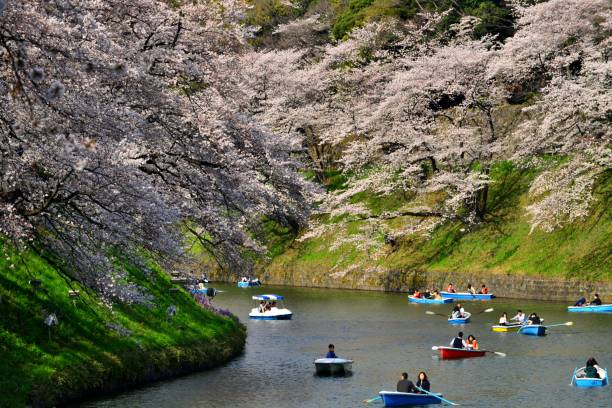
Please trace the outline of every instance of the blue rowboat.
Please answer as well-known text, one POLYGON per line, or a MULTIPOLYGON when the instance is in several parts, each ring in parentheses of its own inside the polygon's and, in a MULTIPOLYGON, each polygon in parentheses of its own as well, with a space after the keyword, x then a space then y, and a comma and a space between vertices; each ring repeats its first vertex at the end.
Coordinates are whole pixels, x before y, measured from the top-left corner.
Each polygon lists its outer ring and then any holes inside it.
POLYGON ((449 318, 448 321, 449 324, 464 324, 469 323, 471 315, 471 313, 467 312, 465 312, 464 315, 466 317, 460 318, 449 318))
POLYGON ((261 282, 258 280, 251 280, 247 281, 239 281, 237 284, 237 286, 241 288, 245 288, 257 286, 261 286, 261 282))
POLYGON ((473 294, 465 292, 457 293, 445 292, 443 291, 439 294, 444 298, 448 298, 462 300, 491 300, 496 297, 492 294, 473 294))
POLYGON ((526 325, 519 328, 518 333, 525 334, 523 335, 540 336, 544 336, 546 332, 546 326, 540 325, 526 325))
POLYGON ((579 369, 575 369, 572 380, 573 385, 577 387, 584 388, 589 388, 602 387, 608 385, 608 377, 606 369, 598 369, 598 372, 601 378, 590 378, 584 377, 584 371, 586 367, 583 367, 579 369))
POLYGON ((439 304, 452 303, 452 299, 448 298, 437 299, 417 298, 413 296, 408 296, 408 298, 409 302, 413 303, 430 304, 439 304))
POLYGON ((605 304, 603 305, 595 305, 573 306, 568 306, 568 312, 572 312, 595 313, 612 313, 612 304, 605 304))
MULTIPOLYGON (((385 407, 399 407, 421 405, 440 404, 441 400, 433 396, 426 394, 406 393, 390 391, 380 391, 379 395, 382 399, 385 407)), ((442 397, 442 394, 434 394, 441 397, 442 397)))

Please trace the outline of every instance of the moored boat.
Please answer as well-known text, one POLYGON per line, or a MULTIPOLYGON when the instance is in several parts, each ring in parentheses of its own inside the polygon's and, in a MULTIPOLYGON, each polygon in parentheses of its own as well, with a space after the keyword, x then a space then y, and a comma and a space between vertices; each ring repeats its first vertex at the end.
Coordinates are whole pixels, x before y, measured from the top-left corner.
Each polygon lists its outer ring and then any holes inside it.
POLYGON ((292 317, 292 312, 281 304, 285 297, 279 295, 269 294, 264 295, 253 296, 252 299, 260 302, 258 307, 253 308, 249 314, 249 319, 262 320, 290 320, 292 317))
POLYGON ((441 359, 458 359, 465 358, 480 357, 485 356, 486 352, 485 350, 476 350, 460 349, 451 347, 441 346, 436 347, 439 351, 441 359))
POLYGON ((340 358, 321 358, 314 361, 316 372, 316 374, 321 376, 332 375, 343 375, 350 374, 352 370, 352 365, 353 361, 351 360, 340 358))
POLYGON ((462 300, 491 300, 496 297, 492 294, 473 294, 466 292, 458 292, 456 293, 443 291, 439 294, 444 298, 448 298, 462 300))
POLYGON ((448 318, 448 323, 453 324, 464 324, 469 323, 471 315, 471 313, 465 312, 463 318, 456 317, 458 318, 448 318))
POLYGON ((601 305, 594 305, 572 306, 567 306, 568 312, 572 312, 595 313, 612 313, 612 304, 603 304, 601 305))
MULTIPOLYGON (((380 391, 379 394, 383 401, 385 407, 402 407, 407 406, 439 404, 442 403, 440 399, 434 396, 426 394, 407 393, 392 391, 380 391)), ((440 397, 442 397, 442 394, 434 394, 440 397)))
POLYGON ((598 369, 598 373, 601 378, 591 378, 585 377, 585 367, 575 369, 573 374, 572 381, 573 385, 577 387, 584 388, 589 388, 602 387, 608 385, 608 377, 607 370, 602 368, 598 369))
POLYGON ((518 329, 518 333, 526 335, 537 336, 544 336, 546 332, 546 326, 542 325, 524 325, 518 329))
POLYGON ((514 324, 510 325, 493 325, 490 329, 494 332, 514 332, 519 330, 522 326, 522 324, 514 324))
POLYGON ((408 298, 409 302, 413 303, 430 304, 441 304, 452 303, 452 299, 448 298, 437 299, 421 298, 417 298, 411 295, 408 298))
POLYGON ((239 282, 238 280, 237 286, 241 288, 245 288, 257 286, 261 286, 261 283, 258 278, 254 278, 248 279, 250 278, 243 277, 239 282))

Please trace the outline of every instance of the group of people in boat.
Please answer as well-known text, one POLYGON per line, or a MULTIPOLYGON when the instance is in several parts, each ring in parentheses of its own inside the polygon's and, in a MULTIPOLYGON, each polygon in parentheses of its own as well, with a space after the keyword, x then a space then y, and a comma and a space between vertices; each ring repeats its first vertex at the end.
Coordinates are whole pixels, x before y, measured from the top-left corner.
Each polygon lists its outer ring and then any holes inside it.
POLYGON ((430 383, 427 376, 426 372, 420 371, 417 377, 416 387, 412 381, 408 379, 408 374, 405 372, 402 373, 400 379, 397 384, 397 392, 423 394, 430 391, 430 383))
POLYGON ((527 318, 526 314, 523 311, 519 309, 516 315, 509 320, 506 312, 503 312, 499 319, 498 325, 503 326, 510 326, 519 324, 534 325, 540 325, 543 320, 535 312, 530 314, 527 318))
POLYGON ((415 289, 412 296, 416 298, 433 299, 439 300, 443 298, 442 297, 438 289, 428 289, 423 292, 421 292, 417 289, 415 289))
POLYGON ((256 285, 260 285, 261 283, 258 278, 254 277, 250 277, 244 276, 240 279, 240 282, 249 283, 256 285))
POLYGON ((259 306, 259 312, 261 313, 265 313, 266 311, 270 311, 274 308, 277 308, 277 302, 275 301, 267 301, 261 300, 259 306))
POLYGON ((592 302, 587 302, 585 297, 581 297, 574 305, 575 306, 600 306, 602 305, 602 301, 598 293, 595 293, 594 296, 593 300, 590 301, 592 302))
POLYGON ((452 339, 450 343, 451 347, 459 349, 476 350, 479 348, 478 343, 476 339, 472 334, 468 335, 467 340, 462 339, 464 334, 460 331, 457 336, 452 339))
MULTIPOLYGON (((481 289, 477 292, 475 288, 473 287, 471 283, 468 283, 467 287, 465 291, 466 293, 475 294, 488 294, 489 292, 488 287, 484 284, 482 284, 481 289)), ((449 283, 446 292, 453 293, 457 293, 452 283, 449 283)))

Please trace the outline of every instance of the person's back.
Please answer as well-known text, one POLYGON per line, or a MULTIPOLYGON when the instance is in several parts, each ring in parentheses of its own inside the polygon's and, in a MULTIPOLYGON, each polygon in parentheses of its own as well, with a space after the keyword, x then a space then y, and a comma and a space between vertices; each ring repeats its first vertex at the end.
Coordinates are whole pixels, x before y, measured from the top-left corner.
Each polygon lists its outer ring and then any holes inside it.
POLYGON ((601 299, 600 299, 598 294, 595 294, 595 298, 591 301, 591 305, 602 305, 602 303, 601 299))
POLYGON ((530 317, 529 321, 531 325, 540 325, 541 323, 541 319, 535 314, 534 314, 530 317))
POLYGON ((465 343, 462 337, 464 333, 460 332, 457 337, 456 337, 451 341, 450 346, 454 348, 461 349, 465 348, 465 343))
POLYGON ((593 366, 587 366, 584 371, 585 373, 585 377, 588 378, 599 378, 599 375, 597 369, 593 366))
POLYGON ((412 381, 408 380, 407 377, 406 378, 402 378, 397 384, 397 391, 399 392, 408 393, 412 393, 416 390, 412 381))

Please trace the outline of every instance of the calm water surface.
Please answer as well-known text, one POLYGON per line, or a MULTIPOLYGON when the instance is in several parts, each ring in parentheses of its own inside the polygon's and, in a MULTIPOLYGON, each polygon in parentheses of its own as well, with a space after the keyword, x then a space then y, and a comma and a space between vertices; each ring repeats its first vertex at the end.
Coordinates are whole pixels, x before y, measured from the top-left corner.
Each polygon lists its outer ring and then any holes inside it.
MULTIPOLYGON (((221 407, 364 407, 362 400, 376 396, 380 389, 394 390, 399 374, 405 370, 413 381, 418 371, 427 371, 434 392, 442 392, 446 398, 468 407, 612 407, 612 386, 593 390, 577 389, 568 385, 574 367, 583 365, 588 357, 595 356, 599 363, 612 371, 612 314, 570 314, 565 311, 566 303, 498 299, 488 302, 465 302, 466 310, 474 312, 493 306, 496 311, 472 316, 472 322, 464 326, 450 326, 443 317, 426 315, 426 309, 446 314, 451 305, 410 305, 405 295, 373 292, 277 287, 239 289, 229 285, 212 285, 225 291, 215 299, 215 305, 231 309, 249 327, 245 354, 220 368, 160 383, 105 399, 80 404, 89 408, 124 407, 214 408, 221 407), (575 326, 550 328, 546 337, 533 337, 510 333, 492 333, 489 328, 503 310, 512 317, 517 307, 526 312, 537 311, 549 324, 573 321, 575 326), (459 329, 478 338, 481 348, 506 352, 507 358, 494 356, 453 361, 439 360, 431 345, 447 345, 459 329), (287 296, 286 306, 295 313, 291 321, 250 321, 247 314, 253 305, 252 294, 276 293, 287 296), (314 376, 313 359, 323 357, 330 342, 335 344, 337 354, 354 360, 352 376, 341 378, 321 378, 314 376)), ((382 407, 374 402, 371 407, 382 407)))

